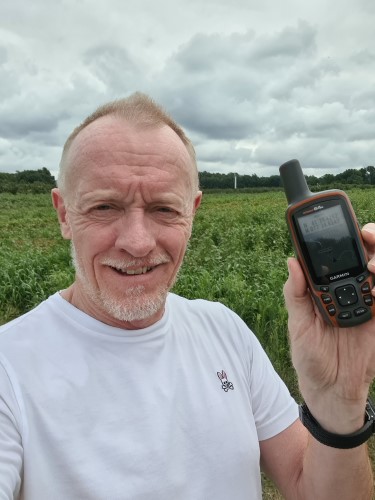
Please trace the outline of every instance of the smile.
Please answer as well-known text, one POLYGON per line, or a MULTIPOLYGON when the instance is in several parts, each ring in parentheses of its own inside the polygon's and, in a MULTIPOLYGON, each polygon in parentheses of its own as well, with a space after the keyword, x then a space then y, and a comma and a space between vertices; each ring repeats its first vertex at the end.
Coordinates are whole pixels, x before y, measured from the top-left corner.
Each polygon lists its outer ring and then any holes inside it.
POLYGON ((114 270, 122 274, 129 275, 136 275, 145 274, 153 269, 153 267, 143 267, 135 269, 125 269, 114 267, 111 266, 114 270))

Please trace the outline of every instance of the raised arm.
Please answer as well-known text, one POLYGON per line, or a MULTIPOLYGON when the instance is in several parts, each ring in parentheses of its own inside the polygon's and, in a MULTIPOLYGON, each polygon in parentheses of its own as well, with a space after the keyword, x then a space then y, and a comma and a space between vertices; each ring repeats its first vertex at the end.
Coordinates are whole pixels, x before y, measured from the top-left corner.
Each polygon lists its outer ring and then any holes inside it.
MULTIPOLYGON (((304 276, 297 260, 288 259, 289 277, 285 285, 284 291, 289 317, 288 325, 290 335, 292 358, 297 374, 301 393, 313 417, 324 431, 338 435, 338 446, 342 442, 341 437, 356 432, 364 426, 365 409, 370 385, 375 376, 375 319, 356 327, 341 329, 328 326, 321 318, 308 292, 304 276)), ((299 421, 280 435, 260 444, 264 467, 280 487, 286 497, 292 499, 331 500, 336 497, 342 500, 371 500, 373 496, 373 477, 366 443, 351 449, 340 449, 322 444, 305 429, 299 421)), ((368 224, 363 229, 363 236, 370 254, 369 270, 375 273, 375 224, 368 224)))

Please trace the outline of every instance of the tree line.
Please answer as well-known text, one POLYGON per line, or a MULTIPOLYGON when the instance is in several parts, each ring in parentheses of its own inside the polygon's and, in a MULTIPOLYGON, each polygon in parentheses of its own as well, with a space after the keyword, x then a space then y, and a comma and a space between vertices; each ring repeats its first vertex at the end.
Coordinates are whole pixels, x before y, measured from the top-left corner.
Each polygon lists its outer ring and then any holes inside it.
POLYGON ((56 186, 56 182, 54 177, 46 167, 36 170, 30 170, 18 171, 15 173, 6 173, 0 172, 0 192, 7 192, 15 194, 20 193, 29 193, 36 194, 49 192, 52 188, 56 186))
MULTIPOLYGON (((255 174, 247 175, 240 175, 236 173, 215 173, 204 171, 199 172, 200 185, 202 190, 230 190, 235 188, 242 189, 258 189, 281 188, 281 181, 279 175, 272 175, 268 177, 259 176, 255 174)), ((4 173, 0 172, 0 192, 9 192, 14 194, 21 193, 46 193, 56 186, 56 181, 54 177, 46 167, 36 170, 30 170, 18 171, 15 173, 4 173)), ((313 189, 324 189, 328 187, 336 187, 352 185, 361 186, 368 186, 375 185, 375 166, 368 166, 360 169, 350 169, 338 174, 326 174, 320 177, 312 176, 305 176, 309 187, 313 189)))
MULTIPOLYGON (((234 172, 226 174, 203 171, 199 173, 200 186, 203 190, 212 189, 234 189, 235 186, 239 189, 250 188, 277 188, 282 186, 279 174, 267 177, 259 176, 255 174, 247 175, 240 175, 234 172)), ((310 188, 314 188, 318 189, 329 186, 355 185, 359 186, 368 185, 375 185, 375 166, 368 166, 360 169, 350 169, 338 174, 326 174, 320 177, 306 175, 305 177, 310 188)))

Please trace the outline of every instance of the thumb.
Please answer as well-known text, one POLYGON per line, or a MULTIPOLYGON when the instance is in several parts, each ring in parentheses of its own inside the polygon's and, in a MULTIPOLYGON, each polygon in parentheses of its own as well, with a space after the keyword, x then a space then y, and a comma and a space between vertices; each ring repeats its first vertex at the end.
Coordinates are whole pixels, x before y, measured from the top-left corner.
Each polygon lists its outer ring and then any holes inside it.
POLYGON ((306 327, 315 317, 315 309, 312 298, 308 290, 306 280, 301 267, 297 259, 291 257, 287 260, 289 276, 284 286, 284 295, 286 307, 288 311, 290 330, 292 325, 306 327))

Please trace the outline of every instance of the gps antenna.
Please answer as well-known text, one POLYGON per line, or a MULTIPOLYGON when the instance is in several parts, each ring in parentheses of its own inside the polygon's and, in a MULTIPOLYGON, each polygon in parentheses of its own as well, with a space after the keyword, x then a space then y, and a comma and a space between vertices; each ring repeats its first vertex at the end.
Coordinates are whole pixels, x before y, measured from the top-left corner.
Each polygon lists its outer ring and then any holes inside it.
POLYGON ((295 159, 293 159, 281 165, 279 169, 280 174, 282 183, 284 188, 287 199, 289 205, 296 202, 308 198, 313 195, 308 186, 301 167, 299 161, 295 159))

